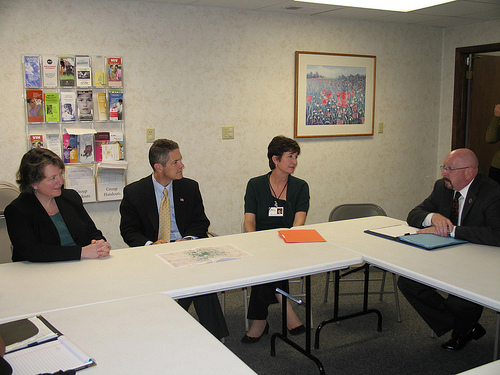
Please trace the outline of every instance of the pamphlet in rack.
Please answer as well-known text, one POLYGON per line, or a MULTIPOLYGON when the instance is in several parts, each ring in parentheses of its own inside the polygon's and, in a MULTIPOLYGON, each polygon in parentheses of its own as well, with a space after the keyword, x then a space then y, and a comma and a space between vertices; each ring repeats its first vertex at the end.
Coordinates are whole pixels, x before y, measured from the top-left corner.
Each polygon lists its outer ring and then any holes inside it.
POLYGON ((81 196, 84 203, 96 201, 96 192, 94 172, 94 168, 92 164, 78 164, 74 165, 69 165, 66 167, 65 180, 65 186, 70 189, 77 191, 81 196))
POLYGON ((98 109, 97 114, 98 112, 97 119, 99 121, 105 121, 108 119, 107 110, 107 104, 106 93, 104 92, 97 92, 97 99, 98 109))
POLYGON ((46 122, 59 122, 60 120, 59 94, 58 92, 45 92, 44 96, 45 100, 45 106, 46 112, 45 116, 46 118, 46 122))
POLYGON ((105 62, 105 60, 104 56, 93 56, 92 59, 93 87, 102 87, 106 86, 105 62))
POLYGON ((107 61, 108 73, 108 86, 113 87, 122 87, 122 59, 118 57, 108 57, 107 61))
POLYGON ((77 90, 77 97, 78 117, 79 121, 93 121, 93 94, 92 90, 77 90))
POLYGON ((75 86, 75 60, 74 56, 60 56, 59 59, 59 66, 60 70, 59 78, 60 86, 64 86, 71 87, 75 86))
POLYGON ((110 90, 109 93, 109 118, 111 121, 115 121, 122 120, 123 108, 123 92, 120 90, 110 90))
POLYGON ((54 152, 55 153, 62 159, 60 134, 56 133, 49 133, 51 134, 46 134, 45 147, 46 148, 54 152))
POLYGON ((91 87, 92 83, 91 67, 90 62, 90 57, 85 55, 75 55, 76 77, 77 87, 91 87))
POLYGON ((44 148, 43 135, 39 134, 38 135, 32 134, 30 137, 31 148, 44 148))
POLYGON ((122 199, 123 197, 123 189, 125 186, 125 177, 128 166, 128 163, 124 161, 118 161, 114 162, 109 162, 97 164, 96 178, 97 182, 97 197, 98 201, 104 201, 122 199))
POLYGON ((58 60, 56 55, 52 55, 50 56, 42 56, 43 78, 43 82, 45 87, 57 87, 58 83, 58 60))
POLYGON ((38 54, 34 56, 24 56, 24 61, 25 85, 27 87, 41 87, 40 61, 38 54))
POLYGON ((44 122, 44 113, 43 94, 42 90, 26 90, 26 98, 28 118, 28 122, 44 122))
POLYGON ((60 95, 61 107, 61 120, 64 122, 70 122, 76 120, 76 106, 75 108, 76 93, 73 91, 61 91, 60 95))

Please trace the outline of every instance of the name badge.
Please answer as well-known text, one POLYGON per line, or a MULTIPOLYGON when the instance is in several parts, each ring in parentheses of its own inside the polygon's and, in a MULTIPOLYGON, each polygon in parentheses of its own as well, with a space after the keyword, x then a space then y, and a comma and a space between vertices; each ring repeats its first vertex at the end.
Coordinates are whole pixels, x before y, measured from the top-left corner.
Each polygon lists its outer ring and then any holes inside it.
POLYGON ((283 215, 284 210, 283 207, 269 207, 268 217, 282 217, 283 215))

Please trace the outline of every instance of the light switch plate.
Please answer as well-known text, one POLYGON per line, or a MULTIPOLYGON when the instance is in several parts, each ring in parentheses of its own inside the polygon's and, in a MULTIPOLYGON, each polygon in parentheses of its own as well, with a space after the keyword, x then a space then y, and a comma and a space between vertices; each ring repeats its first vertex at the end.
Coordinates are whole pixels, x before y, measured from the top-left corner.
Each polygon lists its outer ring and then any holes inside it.
POLYGON ((222 139, 234 139, 234 126, 223 126, 222 129, 222 139))

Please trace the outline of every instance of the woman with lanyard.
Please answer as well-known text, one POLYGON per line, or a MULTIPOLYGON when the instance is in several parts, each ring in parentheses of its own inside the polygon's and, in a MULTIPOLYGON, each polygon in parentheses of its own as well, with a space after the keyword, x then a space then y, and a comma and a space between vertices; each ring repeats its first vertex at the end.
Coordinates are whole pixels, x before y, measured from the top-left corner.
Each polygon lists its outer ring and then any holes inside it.
MULTIPOLYGON (((282 136, 278 136, 273 138, 268 147, 268 156, 271 172, 261 176, 250 179, 247 185, 245 197, 245 213, 244 222, 245 232, 281 228, 304 225, 309 207, 309 188, 306 182, 291 175, 297 166, 297 160, 301 148, 295 140, 282 136)), ((268 308, 270 304, 282 301, 281 295, 276 293, 276 287, 288 292, 288 281, 281 281, 252 287, 247 318, 253 320, 251 328, 242 339, 242 343, 249 344, 257 342, 263 335, 268 333, 269 327, 267 320, 268 308)), ((291 306, 287 301, 287 326, 290 334, 297 335, 305 332, 305 328, 293 310, 291 306)))

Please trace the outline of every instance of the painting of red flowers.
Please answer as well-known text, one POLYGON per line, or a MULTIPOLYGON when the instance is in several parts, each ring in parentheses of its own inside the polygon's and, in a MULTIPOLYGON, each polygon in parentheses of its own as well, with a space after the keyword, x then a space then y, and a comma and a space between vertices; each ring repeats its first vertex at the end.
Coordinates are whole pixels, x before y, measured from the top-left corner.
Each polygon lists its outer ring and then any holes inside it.
POLYGON ((303 52, 296 51, 295 113, 295 137, 316 137, 339 136, 373 135, 375 84, 375 70, 376 56, 352 55, 325 53, 303 52))

